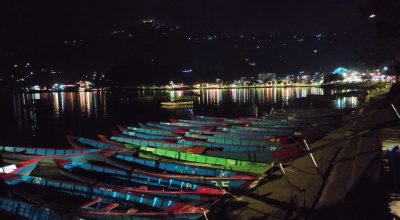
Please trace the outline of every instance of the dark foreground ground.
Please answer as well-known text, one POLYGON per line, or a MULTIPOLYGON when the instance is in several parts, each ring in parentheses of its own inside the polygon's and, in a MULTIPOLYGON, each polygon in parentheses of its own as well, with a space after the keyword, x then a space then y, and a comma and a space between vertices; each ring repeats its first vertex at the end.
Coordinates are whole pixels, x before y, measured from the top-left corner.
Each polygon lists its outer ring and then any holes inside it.
POLYGON ((388 191, 389 185, 383 172, 382 157, 382 142, 400 134, 393 121, 399 120, 389 104, 393 104, 400 110, 400 90, 398 86, 393 86, 388 94, 368 97, 368 102, 360 109, 355 118, 349 121, 341 128, 330 133, 314 143, 310 144, 310 149, 318 150, 313 153, 319 168, 317 170, 313 164, 311 158, 307 155, 297 159, 285 167, 286 176, 294 195, 299 208, 297 209, 282 172, 278 169, 261 180, 259 185, 249 192, 237 193, 235 198, 226 199, 215 205, 212 219, 360 219, 393 219, 388 207, 388 191), (345 138, 358 133, 363 133, 353 138, 345 138), (319 151, 320 146, 327 146, 319 151), (394 132, 385 132, 389 129, 394 132))

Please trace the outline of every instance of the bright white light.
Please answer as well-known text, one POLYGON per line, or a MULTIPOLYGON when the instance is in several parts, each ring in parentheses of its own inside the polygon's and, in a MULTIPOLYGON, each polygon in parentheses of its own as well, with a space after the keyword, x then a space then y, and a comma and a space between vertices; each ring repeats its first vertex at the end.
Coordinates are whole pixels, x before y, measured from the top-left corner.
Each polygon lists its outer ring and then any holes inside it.
POLYGON ((383 69, 385 70, 383 71, 387 71, 388 69, 389 68, 385 66, 383 69))
POLYGON ((375 18, 377 16, 375 14, 371 14, 370 13, 369 18, 375 18))

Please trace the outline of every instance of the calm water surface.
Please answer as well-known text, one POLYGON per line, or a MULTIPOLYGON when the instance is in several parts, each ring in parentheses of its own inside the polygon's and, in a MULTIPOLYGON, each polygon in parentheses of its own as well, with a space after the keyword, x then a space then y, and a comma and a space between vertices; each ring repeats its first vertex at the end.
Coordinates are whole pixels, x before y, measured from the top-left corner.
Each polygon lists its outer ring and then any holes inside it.
MULTIPOLYGON (((256 89, 215 89, 186 91, 134 91, 116 92, 104 91, 82 92, 34 93, 2 94, 0 101, 1 112, 0 117, 2 123, 0 137, 0 144, 52 147, 58 147, 67 146, 64 136, 70 134, 90 137, 94 137, 98 134, 108 133, 118 124, 126 125, 133 124, 139 121, 154 121, 167 120, 171 118, 183 118, 193 115, 207 115, 231 117, 244 116, 254 116, 263 112, 268 112, 272 107, 279 108, 289 108, 301 106, 298 98, 305 97, 310 94, 333 94, 334 91, 317 88, 258 88, 256 89), (177 109, 164 109, 160 107, 160 102, 178 99, 189 96, 194 102, 193 107, 177 109)), ((333 101, 327 105, 333 108, 352 108, 357 107, 358 101, 354 96, 333 101)))

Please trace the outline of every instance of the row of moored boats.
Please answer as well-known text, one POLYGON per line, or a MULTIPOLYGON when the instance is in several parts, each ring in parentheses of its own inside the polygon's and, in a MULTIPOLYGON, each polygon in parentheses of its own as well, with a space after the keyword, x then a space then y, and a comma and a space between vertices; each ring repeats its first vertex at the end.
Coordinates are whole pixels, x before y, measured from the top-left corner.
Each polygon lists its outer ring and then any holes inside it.
POLYGON ((193 219, 206 218, 210 204, 224 197, 229 197, 236 190, 244 190, 256 186, 260 178, 264 178, 273 168, 274 163, 287 161, 305 151, 301 144, 304 138, 311 142, 337 126, 342 112, 310 111, 278 113, 274 118, 239 118, 235 119, 201 116, 194 116, 190 119, 169 120, 171 122, 158 122, 140 123, 136 126, 118 126, 118 131, 113 131, 111 136, 99 135, 99 140, 80 137, 66 136, 72 148, 39 148, 0 146, 1 158, 5 163, 11 164, 0 169, 0 178, 8 193, 0 198, 0 209, 5 212, 31 219, 193 219), (46 169, 57 169, 64 178, 46 178, 46 169), (38 164, 42 172, 34 172, 38 164))

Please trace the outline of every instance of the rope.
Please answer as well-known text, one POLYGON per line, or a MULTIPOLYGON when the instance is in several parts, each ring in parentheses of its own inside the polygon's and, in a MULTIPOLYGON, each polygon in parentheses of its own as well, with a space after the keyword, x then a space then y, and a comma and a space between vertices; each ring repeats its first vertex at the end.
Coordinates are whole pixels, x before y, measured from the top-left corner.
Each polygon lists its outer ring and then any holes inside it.
POLYGON ((237 199, 238 197, 239 199, 239 197, 223 189, 220 190, 224 191, 227 195, 228 194, 237 199))

